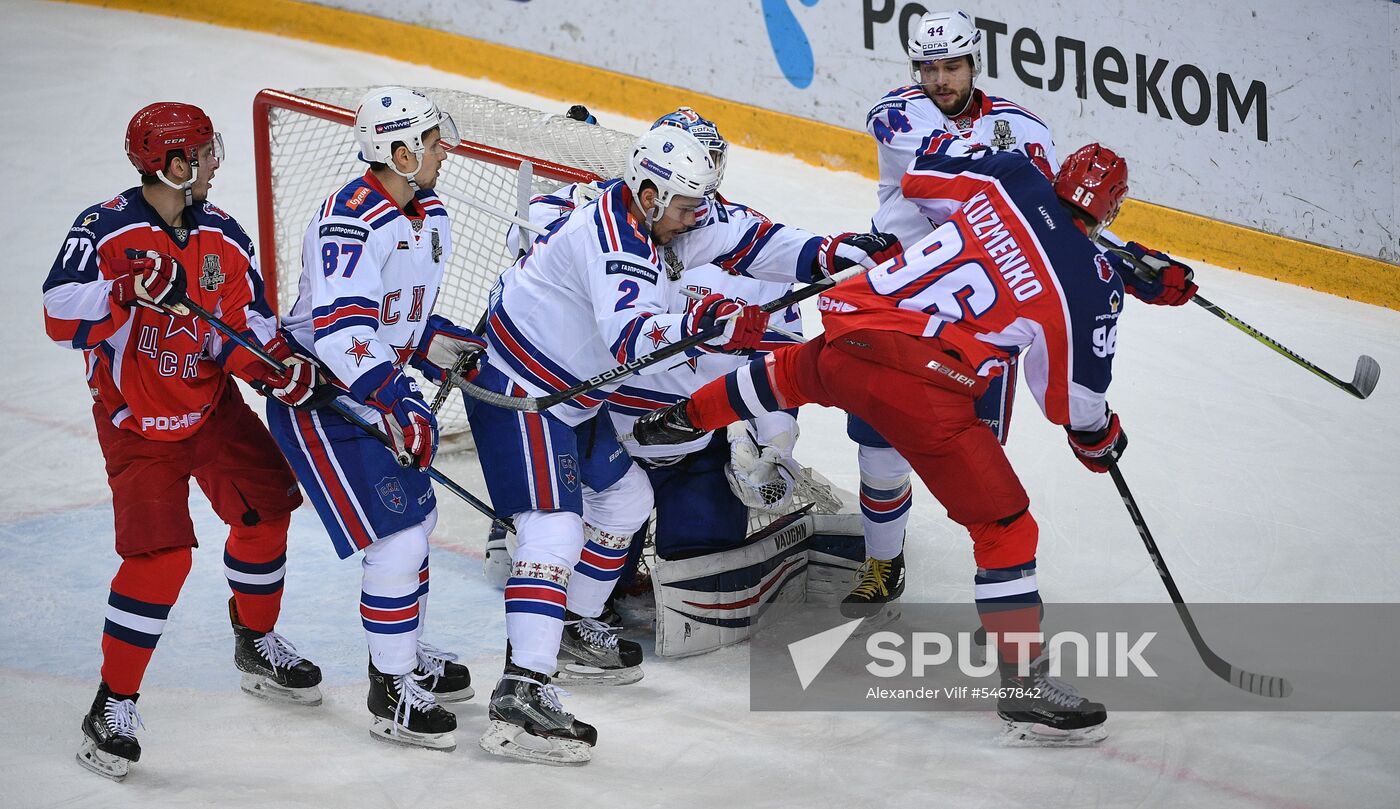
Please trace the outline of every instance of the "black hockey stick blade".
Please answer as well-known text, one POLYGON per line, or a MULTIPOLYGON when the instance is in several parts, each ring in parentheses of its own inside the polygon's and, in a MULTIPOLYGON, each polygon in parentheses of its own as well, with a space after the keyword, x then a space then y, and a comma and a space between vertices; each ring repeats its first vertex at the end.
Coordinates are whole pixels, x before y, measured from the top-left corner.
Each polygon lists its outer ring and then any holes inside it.
POLYGON ((1109 468, 1110 475, 1160 577, 1169 594, 1186 629, 1202 661, 1211 672, 1237 688, 1261 696, 1273 698, 1287 698, 1292 692, 1292 685, 1286 678, 1270 675, 1259 675, 1237 667, 1222 658, 1206 644, 1175 582, 1120 470, 1116 464, 1109 468))
POLYGON ((1368 355, 1361 355, 1358 359, 1354 376, 1351 382, 1343 387, 1351 394, 1361 399, 1365 399, 1374 391, 1380 375, 1380 365, 1374 358, 1368 355))

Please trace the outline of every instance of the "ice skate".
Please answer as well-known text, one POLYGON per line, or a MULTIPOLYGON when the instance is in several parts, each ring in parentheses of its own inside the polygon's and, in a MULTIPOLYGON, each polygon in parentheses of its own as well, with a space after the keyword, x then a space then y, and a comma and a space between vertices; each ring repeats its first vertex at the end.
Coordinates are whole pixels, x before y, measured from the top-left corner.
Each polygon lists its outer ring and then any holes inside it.
POLYGON ((617 637, 616 628, 599 620, 568 613, 559 649, 559 668, 553 679, 562 682, 581 685, 624 685, 638 682, 643 676, 640 644, 617 637))
POLYGON ((366 703, 372 715, 371 734, 382 741, 409 746, 418 746, 447 751, 455 750, 456 742, 453 732, 457 725, 456 716, 450 711, 438 705, 432 693, 424 689, 415 674, 392 675, 379 672, 371 663, 369 667, 370 687, 366 703))
POLYGON ((898 620, 901 616, 898 600, 904 591, 905 581, 905 569, 904 556, 902 551, 891 560, 881 560, 868 557, 859 572, 856 586, 841 602, 840 611, 846 618, 860 618, 864 619, 859 631, 867 633, 898 620))
POLYGON ((456 662, 458 656, 454 653, 447 652, 420 640, 418 644, 417 663, 414 673, 423 688, 433 694, 436 700, 441 703, 458 702, 469 700, 474 696, 469 669, 464 665, 456 662))
POLYGON ((136 729, 144 726, 134 704, 140 694, 127 696, 114 694, 104 681, 100 686, 91 708, 81 724, 84 737, 76 758, 83 766, 104 777, 117 781, 123 780, 129 772, 130 765, 140 760, 141 747, 135 736, 136 729))
POLYGON ((321 705, 322 697, 319 687, 322 677, 320 669, 314 664, 300 656, 293 645, 275 632, 260 633, 243 626, 237 613, 235 601, 230 597, 229 612, 235 635, 234 665, 242 672, 241 687, 246 693, 269 700, 311 706, 321 705))
POLYGON ((1107 738, 1105 706, 1081 696, 1071 685, 1049 675, 1049 659, 1043 655, 1031 663, 1029 676, 1023 677, 1003 677, 1002 694, 998 702, 998 714, 1007 724, 1001 741, 1007 746, 1025 746, 1066 747, 1095 745, 1107 738))
POLYGON ((560 699, 561 691, 551 684, 548 676, 508 664, 492 695, 488 715, 490 724, 480 741, 481 748, 491 754, 557 766, 582 765, 591 760, 591 750, 597 740, 597 732, 593 726, 579 721, 563 709, 560 699))

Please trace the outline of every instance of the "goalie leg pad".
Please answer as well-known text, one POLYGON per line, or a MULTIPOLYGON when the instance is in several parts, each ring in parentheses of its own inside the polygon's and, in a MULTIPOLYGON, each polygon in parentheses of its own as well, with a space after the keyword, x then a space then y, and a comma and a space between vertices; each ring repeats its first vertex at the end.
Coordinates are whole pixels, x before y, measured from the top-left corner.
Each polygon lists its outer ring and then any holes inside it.
POLYGON ((656 653, 663 656, 683 656, 703 653, 747 639, 755 631, 757 620, 772 602, 797 603, 805 599, 808 564, 807 547, 814 528, 813 516, 795 514, 775 521, 743 546, 726 551, 679 560, 658 559, 652 573, 656 598, 656 653))
POLYGON ((865 540, 863 534, 861 514, 836 514, 832 515, 813 515, 814 533, 809 541, 806 602, 818 604, 838 604, 856 585, 865 556, 865 540))

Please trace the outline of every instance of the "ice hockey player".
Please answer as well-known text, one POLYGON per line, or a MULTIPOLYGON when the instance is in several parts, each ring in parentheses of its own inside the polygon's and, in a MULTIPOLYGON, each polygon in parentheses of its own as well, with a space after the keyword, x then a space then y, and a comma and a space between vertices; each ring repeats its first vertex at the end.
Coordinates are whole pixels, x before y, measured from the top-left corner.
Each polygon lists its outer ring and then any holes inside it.
POLYGON ((159 101, 136 112, 126 130, 126 151, 142 183, 82 212, 72 225, 42 288, 47 332, 59 345, 84 351, 98 442, 105 458, 115 518, 115 548, 122 561, 111 585, 102 642, 101 685, 82 726, 84 737, 77 760, 101 775, 120 780, 140 757, 136 703, 143 675, 190 568, 196 539, 188 507, 188 482, 194 478, 229 531, 222 559, 232 595, 229 608, 235 637, 234 658, 245 691, 260 697, 309 705, 320 704, 320 670, 273 630, 280 612, 289 515, 301 502, 292 473, 259 419, 244 402, 230 375, 258 384, 279 400, 296 403, 312 394, 310 366, 276 374, 192 315, 183 302, 194 301, 276 353, 289 356, 273 337, 275 328, 248 236, 232 217, 206 200, 223 155, 222 139, 205 112, 189 104, 159 101))
MULTIPOLYGON (((918 207, 901 193, 901 180, 914 159, 946 137, 1025 154, 1050 178, 1059 166, 1050 130, 1038 116, 1007 99, 989 95, 974 86, 983 64, 980 30, 966 11, 953 10, 925 13, 912 30, 906 47, 913 84, 895 88, 874 104, 867 115, 867 129, 876 142, 879 169, 878 208, 872 219, 873 230, 894 233, 906 246, 922 238, 954 212, 963 200, 924 200, 918 207)), ((865 573, 843 608, 851 617, 884 612, 889 618, 904 587, 903 543, 912 500, 909 478, 912 467, 866 422, 853 414, 848 421, 848 435, 857 443, 867 554, 865 573)), ((1150 304, 1183 305, 1195 292, 1191 268, 1161 253, 1132 243, 1127 248, 1162 268, 1157 279, 1139 279, 1117 255, 1106 256, 1130 293, 1150 304)), ((976 401, 978 415, 994 429, 1003 445, 1007 439, 1012 413, 1019 355, 1007 356, 1005 372, 988 380, 988 390, 976 401)))
MULTIPOLYGON (((1102 472, 1118 461, 1128 441, 1105 400, 1123 300, 1122 283, 1090 239, 1114 218, 1127 190, 1127 165, 1119 156, 1095 143, 1071 155, 1052 185, 1023 155, 946 141, 913 164, 902 185, 909 200, 961 197, 967 201, 950 219, 900 257, 827 292, 821 300, 825 333, 804 345, 782 349, 701 389, 693 399, 639 418, 633 433, 640 443, 676 442, 774 407, 792 407, 810 402, 840 407, 867 419, 909 461, 952 518, 967 528, 974 542, 976 602, 988 635, 1039 631, 1040 597, 1034 568, 1038 531, 1026 494, 993 431, 976 417, 973 403, 1010 352, 1022 352, 1032 393, 1050 421, 1066 426, 1071 450, 1091 471, 1102 472)), ((1025 652, 1001 639, 996 645, 1004 685, 1012 689, 998 706, 1014 743, 1089 744, 1104 738, 1105 710, 1048 674, 1048 660, 1033 643, 1025 652)))
POLYGON ((383 741, 441 749, 455 748, 456 716, 438 703, 471 698, 470 672, 451 654, 421 641, 429 583, 429 538, 437 519, 435 496, 427 473, 438 441, 436 420, 415 382, 402 369, 406 363, 439 380, 463 351, 481 351, 481 340, 432 311, 452 246, 448 213, 433 190, 444 160, 459 138, 453 119, 422 93, 391 85, 370 91, 357 108, 353 137, 369 170, 332 193, 313 215, 303 241, 301 294, 284 321, 284 333, 297 355, 313 359, 341 393, 338 400, 392 437, 393 450, 325 406, 303 409, 269 403, 267 421, 315 507, 341 559, 363 552, 360 611, 369 649, 369 706, 372 734, 383 741))

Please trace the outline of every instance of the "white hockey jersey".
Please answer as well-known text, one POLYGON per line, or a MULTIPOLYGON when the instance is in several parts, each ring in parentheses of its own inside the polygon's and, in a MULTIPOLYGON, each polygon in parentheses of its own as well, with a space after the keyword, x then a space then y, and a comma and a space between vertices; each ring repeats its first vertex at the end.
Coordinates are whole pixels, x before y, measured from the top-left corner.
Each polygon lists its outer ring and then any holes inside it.
MULTIPOLYGON (((608 398, 608 412, 618 436, 629 436, 636 419, 646 413, 689 397, 702 385, 747 364, 751 359, 747 354, 708 353, 692 357, 653 374, 635 376, 624 381, 608 398)), ((702 295, 719 293, 744 303, 762 304, 788 294, 792 285, 732 275, 712 264, 686 270, 679 284, 674 287, 669 302, 672 311, 685 311, 696 303, 684 294, 683 289, 702 295)), ((623 440, 624 446, 634 458, 668 458, 682 456, 703 448, 709 443, 710 434, 700 439, 682 444, 642 446, 631 440, 623 440)), ((771 315, 770 324, 788 332, 800 335, 802 323, 798 304, 771 315)), ((794 342, 789 338, 770 330, 759 350, 771 350, 794 342)), ((790 414, 779 414, 790 420, 790 414)))
POLYGON ((401 209, 369 172, 339 189, 326 200, 305 232, 298 300, 283 322, 297 344, 312 354, 349 390, 368 371, 388 361, 401 368, 417 346, 437 295, 442 275, 453 247, 448 212, 433 191, 419 190, 407 210, 401 209))
MULTIPOLYGON (((606 183, 602 194, 551 225, 549 234, 534 241, 523 258, 503 273, 492 293, 486 333, 491 363, 532 395, 549 394, 682 339, 685 310, 671 307, 681 267, 716 263, 737 273, 758 274, 786 283, 807 278, 821 237, 774 223, 742 206, 709 205, 704 223, 672 240, 669 262, 641 224, 629 214, 630 192, 621 181, 606 183)), ((553 408, 553 415, 572 425, 591 417, 617 383, 553 408)))
POLYGON ((914 157, 923 153, 933 140, 944 133, 970 141, 1001 149, 1012 149, 1025 153, 1032 144, 1038 145, 1053 170, 1059 166, 1050 131, 1044 122, 1025 109, 1009 101, 974 90, 968 114, 951 119, 944 115, 917 84, 894 89, 878 101, 867 114, 867 129, 876 141, 880 176, 878 190, 879 207, 872 219, 873 230, 895 234, 906 246, 923 238, 955 211, 956 205, 950 206, 935 223, 903 197, 899 186, 914 157))

